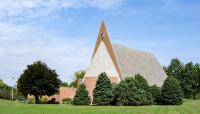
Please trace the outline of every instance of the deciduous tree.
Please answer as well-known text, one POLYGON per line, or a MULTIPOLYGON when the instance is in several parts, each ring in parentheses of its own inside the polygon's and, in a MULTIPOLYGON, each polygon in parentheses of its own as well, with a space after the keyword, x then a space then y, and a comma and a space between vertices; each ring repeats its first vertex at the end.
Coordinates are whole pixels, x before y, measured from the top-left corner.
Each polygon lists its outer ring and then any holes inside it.
POLYGON ((25 71, 20 75, 20 77, 17 82, 17 87, 19 92, 20 92, 25 96, 29 95, 27 94, 34 95, 35 97, 36 104, 37 103, 39 103, 39 96, 46 95, 50 96, 58 92, 60 83, 61 82, 58 78, 58 76, 55 70, 50 69, 44 62, 38 61, 30 65, 27 65, 27 69, 23 70, 25 71))

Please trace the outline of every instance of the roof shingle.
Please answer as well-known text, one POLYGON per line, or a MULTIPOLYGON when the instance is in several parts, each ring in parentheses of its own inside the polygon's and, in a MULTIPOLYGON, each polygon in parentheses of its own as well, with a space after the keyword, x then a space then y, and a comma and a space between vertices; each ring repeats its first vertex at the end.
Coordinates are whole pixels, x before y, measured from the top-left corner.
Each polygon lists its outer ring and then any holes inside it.
POLYGON ((155 84, 158 86, 162 86, 163 83, 167 76, 165 72, 162 68, 158 61, 153 54, 142 51, 140 51, 133 49, 127 48, 127 47, 116 44, 113 44, 113 46, 120 68, 122 74, 122 78, 124 79, 127 77, 133 76, 136 74, 140 74, 148 81, 149 85, 153 85, 155 84))

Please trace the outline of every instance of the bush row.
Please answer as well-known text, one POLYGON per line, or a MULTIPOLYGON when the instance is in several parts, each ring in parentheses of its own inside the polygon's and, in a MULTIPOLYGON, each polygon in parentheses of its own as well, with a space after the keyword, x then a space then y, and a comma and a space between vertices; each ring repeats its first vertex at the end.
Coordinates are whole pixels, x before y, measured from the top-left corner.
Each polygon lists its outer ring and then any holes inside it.
MULTIPOLYGON (((167 105, 175 105, 182 104, 183 100, 183 93, 181 89, 181 87, 179 83, 175 78, 170 76, 165 80, 163 85, 161 88, 155 85, 151 86, 149 86, 148 82, 142 76, 138 74, 133 77, 129 77, 122 81, 118 84, 114 84, 112 85, 106 73, 101 73, 98 78, 96 85, 93 92, 93 99, 92 104, 95 105, 132 105, 136 106, 141 105, 160 104, 167 105)), ((91 102, 91 100, 86 89, 84 84, 81 84, 79 90, 78 89, 72 103, 75 105, 89 105, 91 102)))

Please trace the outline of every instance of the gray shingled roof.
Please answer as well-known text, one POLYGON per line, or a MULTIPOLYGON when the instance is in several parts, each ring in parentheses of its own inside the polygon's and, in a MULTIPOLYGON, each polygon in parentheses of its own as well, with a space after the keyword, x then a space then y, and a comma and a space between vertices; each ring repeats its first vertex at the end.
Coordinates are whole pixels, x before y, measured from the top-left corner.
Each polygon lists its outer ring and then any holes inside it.
POLYGON ((113 47, 118 60, 119 65, 121 70, 122 76, 123 80, 124 79, 127 77, 134 76, 134 75, 139 73, 140 74, 148 81, 149 85, 151 85, 155 84, 158 86, 162 86, 163 83, 167 76, 158 61, 153 54, 128 48, 127 47, 115 44, 113 44, 113 47))

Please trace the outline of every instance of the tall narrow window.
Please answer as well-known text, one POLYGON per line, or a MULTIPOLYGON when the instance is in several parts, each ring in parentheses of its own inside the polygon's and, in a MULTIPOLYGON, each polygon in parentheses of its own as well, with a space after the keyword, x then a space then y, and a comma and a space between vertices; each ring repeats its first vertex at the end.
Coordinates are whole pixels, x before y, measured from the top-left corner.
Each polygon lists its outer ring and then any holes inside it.
POLYGON ((101 35, 102 40, 103 40, 105 36, 104 32, 102 32, 101 35))

